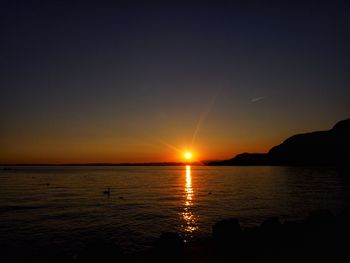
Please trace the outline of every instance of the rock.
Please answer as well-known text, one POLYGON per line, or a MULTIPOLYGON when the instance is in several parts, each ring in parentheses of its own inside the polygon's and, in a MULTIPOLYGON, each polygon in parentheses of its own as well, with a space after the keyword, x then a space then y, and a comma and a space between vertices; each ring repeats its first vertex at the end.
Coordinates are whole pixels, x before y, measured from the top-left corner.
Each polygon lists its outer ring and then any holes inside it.
POLYGON ((214 253, 216 258, 218 262, 233 262, 242 260, 243 246, 242 231, 238 219, 225 219, 227 220, 222 220, 218 222, 212 227, 213 247, 214 253))
POLYGON ((173 232, 167 232, 162 234, 161 234, 159 238, 156 242, 155 249, 155 260, 159 261, 160 262, 179 262, 183 261, 184 257, 184 242, 183 240, 177 233, 173 232))
POLYGON ((272 217, 267 219, 261 224, 261 228, 262 230, 268 232, 266 231, 274 232, 279 230, 281 226, 281 225, 280 221, 278 217, 272 217))
POLYGON ((100 240, 93 240, 95 241, 90 241, 86 243, 84 248, 83 249, 77 256, 76 262, 101 262, 105 261, 118 262, 122 262, 124 261, 124 257, 121 250, 120 249, 117 245, 110 241, 100 240))
POLYGON ((278 217, 272 217, 267 219, 261 224, 260 229, 261 231, 260 242, 263 247, 264 252, 268 252, 273 255, 277 253, 277 250, 279 250, 282 244, 281 241, 282 241, 281 236, 281 224, 278 217))
POLYGON ((214 241, 228 241, 236 239, 240 237, 241 235, 241 228, 238 219, 227 219, 217 222, 212 228, 212 234, 214 241))
POLYGON ((318 210, 310 212, 310 213, 306 220, 306 224, 307 223, 309 227, 316 227, 329 226, 334 222, 335 218, 333 214, 328 210, 318 210))

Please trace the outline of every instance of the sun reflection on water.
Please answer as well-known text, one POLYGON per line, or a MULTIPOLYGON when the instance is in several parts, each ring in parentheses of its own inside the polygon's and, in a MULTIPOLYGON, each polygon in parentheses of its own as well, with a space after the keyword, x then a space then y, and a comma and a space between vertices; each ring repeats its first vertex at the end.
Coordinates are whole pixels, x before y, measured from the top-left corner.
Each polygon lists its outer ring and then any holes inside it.
POLYGON ((185 193, 185 204, 184 209, 182 213, 182 216, 185 222, 185 224, 181 226, 185 234, 185 236, 189 238, 192 237, 194 232, 198 230, 197 217, 192 211, 193 205, 194 192, 192 186, 191 166, 190 165, 186 165, 186 170, 185 193))

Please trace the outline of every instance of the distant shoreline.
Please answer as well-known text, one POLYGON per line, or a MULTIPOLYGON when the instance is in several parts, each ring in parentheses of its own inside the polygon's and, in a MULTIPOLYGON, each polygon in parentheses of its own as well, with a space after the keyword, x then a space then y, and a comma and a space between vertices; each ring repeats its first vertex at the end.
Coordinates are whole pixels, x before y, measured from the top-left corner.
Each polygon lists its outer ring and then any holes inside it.
POLYGON ((22 163, 16 164, 0 164, 0 166, 8 167, 25 166, 182 166, 186 165, 197 166, 202 166, 206 164, 199 162, 193 162, 189 163, 183 162, 151 162, 149 163, 71 163, 63 164, 65 163, 59 164, 51 164, 53 163, 46 164, 42 163, 36 164, 26 164, 28 163, 20 164, 22 163))
POLYGON ((127 166, 134 167, 147 166, 151 167, 151 166, 155 167, 168 166, 172 166, 176 167, 189 165, 192 166, 220 167, 263 167, 267 166, 276 167, 286 167, 284 166, 293 167, 338 167, 347 166, 349 165, 331 164, 277 164, 269 163, 253 164, 255 163, 249 164, 220 164, 192 163, 115 163, 117 164, 109 163, 91 163, 86 164, 82 163, 83 164, 0 164, 3 169, 1 170, 12 170, 11 167, 68 167, 80 167, 78 166, 87 167, 100 167, 104 166, 111 167, 116 167, 127 166))

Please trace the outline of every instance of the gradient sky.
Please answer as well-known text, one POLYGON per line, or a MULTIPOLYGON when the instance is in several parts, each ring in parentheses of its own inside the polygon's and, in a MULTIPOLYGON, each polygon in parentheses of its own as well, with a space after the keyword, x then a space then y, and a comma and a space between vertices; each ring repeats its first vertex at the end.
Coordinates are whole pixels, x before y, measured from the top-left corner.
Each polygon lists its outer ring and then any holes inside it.
POLYGON ((197 4, 191 3, 139 4, 126 1, 112 4, 107 1, 80 1, 70 4, 59 1, 2 1, 0 8, 0 67, 1 71, 0 122, 0 163, 54 163, 180 161, 181 155, 173 148, 193 150, 196 159, 202 160, 230 158, 241 152, 263 152, 292 134, 308 131, 330 129, 337 121, 350 117, 350 5, 348 1, 304 1, 279 4, 246 3, 236 4, 197 4))

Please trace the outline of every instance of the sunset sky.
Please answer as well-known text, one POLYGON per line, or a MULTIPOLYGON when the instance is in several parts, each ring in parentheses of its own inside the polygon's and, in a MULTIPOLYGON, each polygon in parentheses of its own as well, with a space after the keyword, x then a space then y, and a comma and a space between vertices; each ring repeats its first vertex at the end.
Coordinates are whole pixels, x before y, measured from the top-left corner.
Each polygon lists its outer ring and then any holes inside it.
POLYGON ((350 4, 346 1, 303 1, 285 4, 257 4, 252 1, 248 4, 141 4, 125 1, 112 4, 107 1, 79 1, 75 4, 64 4, 60 0, 46 4, 42 1, 2 1, 0 8, 0 75, 0 163, 63 163, 180 161, 185 150, 191 151, 195 160, 228 159, 241 152, 264 152, 290 135, 301 132, 330 129, 337 121, 350 117, 350 4))

